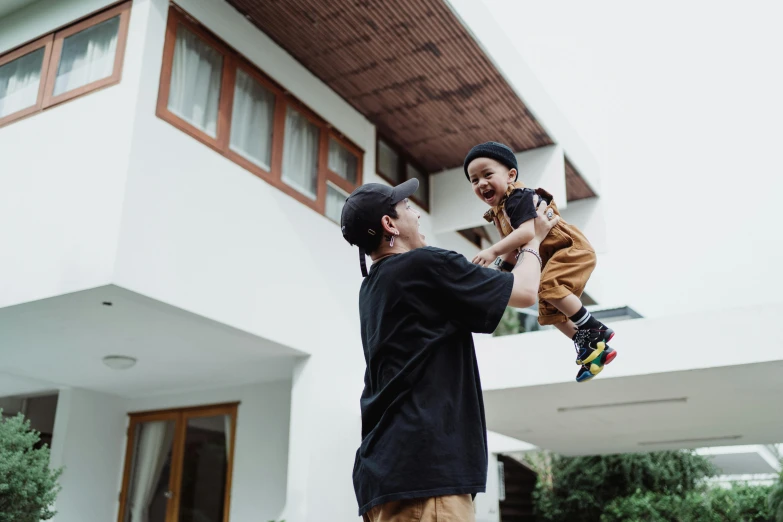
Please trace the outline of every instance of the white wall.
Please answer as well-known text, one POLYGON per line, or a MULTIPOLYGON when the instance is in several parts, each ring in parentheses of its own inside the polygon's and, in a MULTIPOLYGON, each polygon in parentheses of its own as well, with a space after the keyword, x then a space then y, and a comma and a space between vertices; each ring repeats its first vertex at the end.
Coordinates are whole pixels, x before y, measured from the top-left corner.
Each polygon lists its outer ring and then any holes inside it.
MULTIPOLYGON (((777 319, 783 312, 783 303, 773 306, 740 307, 714 312, 703 312, 667 317, 630 320, 611 324, 617 335, 613 344, 621 355, 601 379, 751 364, 783 360, 783 352, 774 327, 777 319), (677 357, 649 357, 660 350, 660 338, 657 333, 665 330, 667 337, 667 350, 677 357)), ((484 390, 493 390, 572 382, 574 378, 573 353, 570 341, 555 329, 501 337, 484 337, 476 339, 477 355, 484 390), (536 350, 536 365, 525 364, 532 349, 536 350)))
MULTIPOLYGON (((358 341, 356 294, 361 280, 356 251, 343 241, 337 225, 155 116, 168 1, 140 0, 135 7, 149 12, 144 22, 144 63, 136 117, 115 280, 118 285, 312 354, 326 346, 324 339, 344 337, 347 331, 358 341), (320 312, 303 315, 286 311, 301 310, 303 306, 320 312)), ((179 4, 294 93, 365 150, 364 172, 372 172, 374 163, 374 131, 369 122, 293 60, 226 3, 189 0, 179 4)))
POLYGON ((476 496, 474 503, 476 514, 476 522, 500 522, 499 495, 499 480, 498 461, 496 453, 489 453, 488 458, 488 470, 487 477, 486 492, 476 496))
POLYGON ((64 466, 64 471, 59 481, 62 488, 55 505, 57 512, 54 522, 104 522, 116 519, 120 482, 119 478, 124 455, 124 443, 126 427, 126 418, 122 400, 115 396, 79 389, 60 389, 51 450, 50 465, 54 468, 64 466))
MULTIPOLYGON (((482 2, 474 0, 447 0, 453 12, 460 18, 463 24, 472 34, 489 59, 498 69, 554 141, 563 147, 570 160, 585 180, 597 193, 601 193, 599 168, 589 146, 569 122, 570 113, 563 113, 548 92, 548 85, 541 83, 527 62, 529 58, 515 45, 524 33, 528 32, 529 19, 518 15, 513 7, 504 11, 497 9, 497 16, 503 19, 505 31, 499 29, 497 20, 482 2)), ((551 36, 558 38, 562 31, 557 24, 562 15, 553 5, 551 18, 545 21, 549 24, 551 36)), ((514 0, 508 0, 505 6, 510 6, 514 0)), ((495 0, 499 4, 504 0, 495 0)))
POLYGON ((50 32, 112 4, 116 0, 37 0, 24 7, 0 19, 0 54, 40 37, 50 32))
POLYGON ((65 470, 60 481, 63 488, 58 497, 56 522, 100 522, 116 520, 127 440, 126 433, 129 412, 134 412, 204 405, 239 401, 232 491, 231 520, 267 520, 275 517, 285 508, 291 387, 290 380, 254 384, 238 387, 135 399, 127 399, 81 389, 65 389, 60 391, 52 444, 51 463, 52 468, 64 466, 65 470))
MULTIPOLYGON (((565 209, 560 208, 562 217, 568 222, 578 226, 588 239, 596 251, 600 254, 604 253, 608 247, 607 236, 606 207, 612 203, 607 201, 603 198, 589 198, 570 202, 565 209)), ((593 278, 590 281, 592 284, 593 278)))
MULTIPOLYGON (((52 296, 106 284, 111 280, 120 219, 133 119, 133 105, 127 101, 134 97, 134 78, 138 70, 138 51, 142 48, 137 29, 137 17, 132 13, 122 82, 118 85, 92 93, 0 128, 0 222, 7 224, 0 229, 0 242, 11 255, 0 256, 0 307, 52 296)), ((35 3, 0 20, 0 52, 51 31, 108 3, 91 0, 46 0, 35 3)))
POLYGON ((123 413, 204 405, 240 401, 237 417, 236 445, 232 481, 231 520, 235 521, 275 519, 284 508, 286 492, 291 384, 290 380, 247 385, 239 387, 129 400, 125 402, 123 413))
POLYGON ((574 0, 544 3, 530 0, 483 0, 488 12, 493 12, 497 30, 513 36, 513 44, 598 157, 606 200, 610 254, 600 257, 597 271, 605 274, 605 299, 628 304, 650 317, 750 304, 780 302, 783 287, 783 235, 780 231, 780 195, 783 191, 783 172, 778 152, 783 134, 779 123, 783 114, 783 69, 768 65, 779 60, 783 36, 776 23, 783 15, 780 2, 761 0, 740 4, 699 0, 684 3, 671 0, 648 5, 609 0, 585 3, 574 0))

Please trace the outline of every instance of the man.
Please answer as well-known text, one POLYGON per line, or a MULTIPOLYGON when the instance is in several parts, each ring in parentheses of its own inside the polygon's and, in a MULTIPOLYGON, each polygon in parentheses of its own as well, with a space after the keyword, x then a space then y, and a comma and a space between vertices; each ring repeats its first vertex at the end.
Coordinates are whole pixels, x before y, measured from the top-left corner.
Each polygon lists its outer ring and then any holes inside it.
POLYGON ((419 231, 419 215, 407 202, 418 188, 418 181, 414 178, 394 188, 378 184, 362 185, 347 199, 341 216, 342 234, 349 243, 359 247, 363 280, 359 302, 362 340, 366 364, 365 385, 360 403, 362 416, 362 443, 356 454, 353 478, 360 513, 366 522, 399 522, 411 520, 451 522, 475 521, 473 496, 485 490, 488 462, 483 398, 471 332, 490 333, 495 329, 507 305, 523 308, 536 304, 541 268, 537 247, 558 219, 549 220, 542 214, 546 205, 540 205, 535 223, 536 234, 510 274, 476 266, 457 253, 426 246, 425 238, 419 231), (365 253, 374 260, 368 276, 366 270, 365 253))

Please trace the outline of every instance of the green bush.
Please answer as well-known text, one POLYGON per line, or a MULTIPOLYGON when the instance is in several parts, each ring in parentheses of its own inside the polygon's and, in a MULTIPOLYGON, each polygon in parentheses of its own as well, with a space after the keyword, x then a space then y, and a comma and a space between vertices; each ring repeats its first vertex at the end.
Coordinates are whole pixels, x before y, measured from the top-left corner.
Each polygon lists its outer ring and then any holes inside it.
POLYGON ((507 307, 504 312, 500 321, 496 329, 493 333, 493 336, 515 335, 524 332, 524 327, 523 329, 519 317, 519 313, 513 308, 507 307))
POLYGON ((616 499, 632 496, 639 492, 655 491, 666 497, 680 497, 698 489, 704 478, 714 474, 714 469, 708 460, 690 451, 671 451, 665 452, 585 457, 565 457, 546 453, 529 463, 538 473, 539 479, 534 496, 535 510, 540 519, 545 521, 592 522, 598 521, 608 505, 616 499))
POLYGON ((772 487, 768 499, 768 506, 770 514, 776 522, 783 522, 783 472, 781 472, 777 482, 772 487))
POLYGON ((0 522, 34 522, 51 519, 57 513, 51 509, 60 488, 57 482, 62 470, 49 470, 49 449, 45 446, 39 449, 33 449, 40 439, 40 434, 30 428, 30 423, 21 414, 3 421, 0 415, 0 522))
POLYGON ((702 492, 692 491, 682 496, 638 491, 630 496, 616 499, 608 504, 603 514, 600 518, 601 522, 771 522, 772 518, 766 502, 771 488, 766 486, 734 485, 731 489, 716 488, 708 489, 702 492))

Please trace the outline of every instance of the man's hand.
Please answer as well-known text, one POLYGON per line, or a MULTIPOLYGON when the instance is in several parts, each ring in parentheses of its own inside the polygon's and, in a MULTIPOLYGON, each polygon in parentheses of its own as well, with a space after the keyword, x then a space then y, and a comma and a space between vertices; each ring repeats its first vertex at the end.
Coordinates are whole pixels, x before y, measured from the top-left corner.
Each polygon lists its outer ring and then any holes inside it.
POLYGON ((484 267, 488 267, 492 265, 498 256, 493 247, 489 248, 481 251, 473 258, 472 263, 477 264, 484 267))
MULTIPOLYGON (((554 226, 560 221, 560 217, 551 212, 551 217, 549 217, 550 212, 545 201, 541 199, 536 203, 537 216, 534 221, 535 233, 533 241, 539 244, 544 240, 554 226)), ((537 249, 537 245, 533 248, 537 249)))

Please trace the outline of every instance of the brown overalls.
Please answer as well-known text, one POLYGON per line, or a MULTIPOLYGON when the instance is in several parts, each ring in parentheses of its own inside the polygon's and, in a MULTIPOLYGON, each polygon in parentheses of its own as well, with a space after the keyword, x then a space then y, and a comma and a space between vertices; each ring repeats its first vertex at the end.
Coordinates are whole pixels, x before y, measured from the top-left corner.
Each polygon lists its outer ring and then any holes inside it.
MULTIPOLYGON (((587 282, 596 264, 596 254, 584 234, 574 226, 567 223, 561 218, 541 244, 539 251, 543 264, 539 293, 539 324, 550 325, 566 322, 568 318, 547 301, 551 299, 561 299, 572 293, 580 298, 587 282)), ((484 218, 495 225, 502 237, 505 237, 513 231, 509 218, 505 210, 505 203, 509 195, 515 190, 525 188, 521 182, 515 182, 509 186, 499 205, 492 208, 485 213, 484 218)), ((540 198, 551 202, 548 206, 556 215, 561 216, 552 196, 539 187, 535 192, 540 198)))

